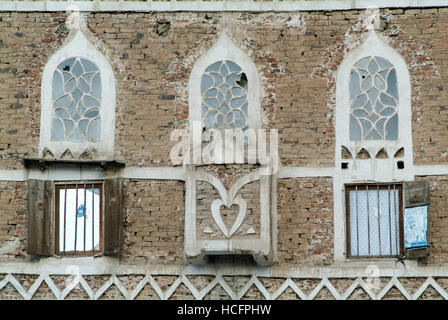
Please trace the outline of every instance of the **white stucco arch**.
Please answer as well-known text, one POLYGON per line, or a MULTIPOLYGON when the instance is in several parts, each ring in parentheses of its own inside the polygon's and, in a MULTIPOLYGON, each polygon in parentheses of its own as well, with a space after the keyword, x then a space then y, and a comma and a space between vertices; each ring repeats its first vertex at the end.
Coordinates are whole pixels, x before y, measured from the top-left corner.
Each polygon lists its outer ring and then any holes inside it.
POLYGON ((216 62, 226 60, 232 61, 239 65, 247 77, 248 85, 247 97, 248 103, 248 124, 249 128, 257 129, 261 127, 261 82, 259 73, 255 64, 246 53, 234 44, 227 34, 223 32, 216 44, 213 47, 197 60, 191 72, 189 80, 189 115, 190 129, 193 121, 198 121, 202 122, 201 111, 201 105, 202 101, 201 92, 201 79, 207 67, 216 62))
POLYGON ((112 159, 114 155, 115 121, 115 88, 116 84, 113 70, 109 62, 95 46, 89 42, 81 29, 72 29, 67 41, 61 48, 50 57, 43 71, 41 89, 41 113, 40 132, 39 157, 42 157, 45 149, 47 149, 53 154, 55 158, 60 158, 63 153, 69 149, 74 158, 78 158, 84 151, 89 150, 97 159, 106 160, 112 159), (67 59, 73 57, 78 57, 87 59, 95 63, 99 69, 101 77, 101 85, 102 91, 100 113, 101 124, 100 137, 98 142, 51 141, 51 132, 53 109, 52 92, 53 74, 59 64, 67 59))
POLYGON ((413 144, 411 113, 411 87, 410 76, 407 64, 401 55, 389 45, 387 39, 380 35, 374 30, 370 30, 362 44, 348 53, 338 68, 336 79, 336 94, 335 127, 336 138, 335 147, 335 165, 333 181, 334 216, 334 263, 346 262, 347 235, 345 197, 345 184, 350 183, 381 182, 389 183, 393 182, 410 181, 414 179, 413 144), (369 56, 377 56, 388 60, 396 70, 399 100, 397 108, 398 118, 398 138, 394 140, 367 140, 351 141, 349 135, 349 117, 351 105, 349 90, 350 73, 353 65, 361 59, 369 56), (370 154, 370 159, 356 159, 356 156, 363 148, 370 154), (353 155, 350 159, 342 159, 342 151, 343 146, 353 155), (387 158, 376 158, 377 153, 383 149, 388 154, 387 158), (402 147, 404 151, 404 155, 397 158, 393 157, 402 147), (403 162, 404 168, 398 168, 398 162, 403 162))
MULTIPOLYGON (((341 151, 342 147, 346 147, 355 158, 361 148, 367 150, 371 158, 375 158, 375 156, 383 148, 391 159, 400 148, 404 148, 404 170, 408 172, 413 166, 412 132, 411 113, 411 88, 410 77, 407 64, 401 55, 389 45, 385 39, 372 30, 368 33, 367 38, 360 46, 348 53, 338 69, 336 81, 336 100, 335 123, 336 142, 335 147, 335 155, 336 165, 340 167, 341 160, 341 151), (398 140, 369 140, 351 141, 349 135, 349 116, 350 106, 349 87, 350 71, 354 64, 361 59, 369 56, 379 56, 389 61, 394 67, 396 71, 397 77, 399 100, 397 109, 398 115, 398 140)), ((356 172, 361 177, 377 180, 380 176, 372 172, 371 174, 356 172)), ((384 178, 390 178, 391 172, 383 168, 382 172, 388 171, 384 178)))

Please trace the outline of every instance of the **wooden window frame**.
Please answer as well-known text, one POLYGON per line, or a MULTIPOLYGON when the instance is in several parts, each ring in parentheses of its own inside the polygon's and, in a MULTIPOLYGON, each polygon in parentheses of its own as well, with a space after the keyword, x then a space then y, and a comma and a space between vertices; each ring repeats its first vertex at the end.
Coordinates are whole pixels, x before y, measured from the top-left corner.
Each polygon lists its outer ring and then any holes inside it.
POLYGON ((346 184, 345 187, 346 217, 346 234, 347 254, 346 252, 347 259, 376 259, 399 258, 403 256, 404 252, 404 202, 403 198, 404 194, 404 188, 403 183, 399 182, 392 182, 390 183, 366 183, 346 184), (398 197, 399 201, 398 224, 399 238, 398 236, 399 244, 399 253, 396 255, 351 255, 351 244, 350 215, 350 196, 349 194, 351 190, 370 190, 375 188, 375 190, 382 189, 387 189, 392 186, 396 186, 394 188, 399 190, 398 197))
POLYGON ((55 253, 57 256, 72 257, 78 257, 95 256, 103 254, 104 249, 104 238, 103 234, 104 224, 104 181, 96 181, 62 181, 54 182, 54 218, 55 223, 54 226, 54 231, 55 253), (59 190, 68 189, 76 189, 76 186, 85 186, 86 190, 87 188, 92 185, 96 188, 100 189, 99 215, 100 219, 99 230, 99 250, 77 251, 72 251, 68 252, 60 251, 59 243, 60 231, 60 220, 61 214, 59 211, 59 190))

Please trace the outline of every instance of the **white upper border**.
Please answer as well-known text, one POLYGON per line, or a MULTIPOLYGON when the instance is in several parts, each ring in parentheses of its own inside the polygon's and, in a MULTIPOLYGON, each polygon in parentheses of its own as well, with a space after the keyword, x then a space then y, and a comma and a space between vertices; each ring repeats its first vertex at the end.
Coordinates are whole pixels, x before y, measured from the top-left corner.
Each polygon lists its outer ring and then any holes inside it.
POLYGON ((141 12, 150 11, 247 11, 258 12, 281 11, 304 11, 365 9, 373 7, 384 8, 414 8, 437 7, 448 7, 448 2, 444 0, 377 0, 373 2, 372 0, 332 0, 326 1, 295 0, 278 1, 280 0, 263 1, 245 0, 239 1, 235 0, 211 1, 198 0, 194 1, 178 1, 174 0, 166 1, 154 1, 150 0, 144 1, 139 0, 133 1, 116 0, 109 1, 97 0, 87 1, 83 0, 79 1, 72 0, 64 1, 39 0, 35 1, 0 0, 0 11, 66 11, 69 6, 79 8, 79 11, 92 11, 96 12, 105 11, 137 11, 141 12))

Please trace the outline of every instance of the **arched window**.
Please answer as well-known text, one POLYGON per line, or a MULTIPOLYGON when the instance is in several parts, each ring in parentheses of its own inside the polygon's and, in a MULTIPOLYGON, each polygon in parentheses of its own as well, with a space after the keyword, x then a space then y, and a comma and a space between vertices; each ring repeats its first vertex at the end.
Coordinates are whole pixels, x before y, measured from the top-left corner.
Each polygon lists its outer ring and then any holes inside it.
POLYGON ((247 99, 248 83, 246 74, 238 64, 229 60, 222 60, 214 63, 207 67, 202 76, 201 82, 202 110, 201 118, 203 119, 205 127, 217 129, 222 128, 240 129, 244 132, 248 127, 248 103, 247 99))
POLYGON ((343 170, 350 171, 355 179, 383 180, 403 178, 403 174, 412 173, 413 160, 411 114, 411 100, 410 77, 406 62, 386 41, 374 31, 370 31, 366 40, 362 45, 348 53, 338 69, 336 85, 336 148, 335 152, 337 166, 343 170), (366 162, 356 160, 371 159, 367 169, 366 162), (382 163, 380 171, 378 162, 382 163))
POLYGON ((215 45, 197 60, 191 72, 189 82, 189 129, 191 162, 185 161, 186 168, 185 223, 185 251, 187 259, 193 263, 204 263, 207 255, 251 254, 259 264, 268 265, 272 263, 274 251, 270 230, 276 228, 275 223, 271 221, 275 205, 271 198, 272 194, 271 190, 275 177, 272 173, 269 161, 263 162, 255 147, 262 145, 257 138, 258 131, 261 127, 261 95, 260 78, 257 68, 250 58, 223 33, 215 45), (228 227, 221 218, 220 210, 222 206, 231 207, 238 205, 238 216, 232 226, 228 227), (256 208, 241 195, 248 184, 251 188, 252 195, 261 204, 256 208), (228 168, 224 168, 225 175, 236 178, 228 185, 223 184, 224 178, 216 171, 222 163, 233 164, 228 168), (258 217, 259 227, 246 218, 251 213, 258 217), (214 188, 214 192, 206 192, 210 188, 214 188), (218 174, 211 174, 210 169, 218 174), (206 199, 205 204, 200 199, 206 199))
POLYGON ((50 58, 43 71, 41 95, 42 100, 41 127, 39 153, 41 157, 50 157, 58 159, 64 154, 76 159, 87 152, 91 158, 106 159, 113 159, 114 147, 115 109, 115 78, 111 67, 108 61, 87 39, 81 30, 75 30, 69 36, 69 41, 50 58))
POLYGON ((100 139, 100 130, 101 122, 100 113, 102 97, 101 78, 101 74, 96 64, 89 60, 79 57, 74 57, 65 60, 58 65, 53 75, 52 93, 53 107, 51 130, 51 140, 56 141, 87 142, 98 142, 100 139))
POLYGON ((387 39, 371 29, 363 44, 349 52, 339 67, 336 82, 335 160, 334 195, 335 217, 334 223, 335 237, 335 261, 343 261, 347 258, 377 258, 401 256, 404 252, 403 233, 403 200, 405 189, 402 182, 414 180, 411 113, 411 91, 409 71, 405 60, 388 43, 387 39))
POLYGON ((398 140, 398 104, 399 100, 397 78, 396 71, 393 65, 387 60, 379 56, 367 56, 357 61, 353 66, 350 72, 349 88, 350 94, 350 140, 358 141, 363 140, 398 140))
POLYGON ((244 131, 250 128, 256 129, 261 127, 261 115, 260 98, 261 94, 259 73, 255 65, 249 57, 229 39, 224 32, 219 40, 208 52, 198 59, 190 75, 189 85, 190 125, 198 121, 206 128, 221 129, 240 129, 244 131))

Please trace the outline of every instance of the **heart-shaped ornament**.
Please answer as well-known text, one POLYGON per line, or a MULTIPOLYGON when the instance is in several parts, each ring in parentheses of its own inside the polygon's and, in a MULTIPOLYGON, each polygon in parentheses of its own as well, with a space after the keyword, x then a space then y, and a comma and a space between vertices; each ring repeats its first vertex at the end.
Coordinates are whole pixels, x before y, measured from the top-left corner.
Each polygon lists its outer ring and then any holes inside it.
POLYGON ((247 202, 240 197, 235 197, 235 199, 230 203, 225 204, 221 199, 216 199, 212 202, 211 206, 212 216, 217 225, 224 235, 229 238, 237 231, 244 221, 247 209, 247 202), (225 206, 229 209, 233 204, 237 204, 239 208, 238 214, 236 219, 234 223, 229 231, 224 223, 220 212, 221 206, 225 206))

